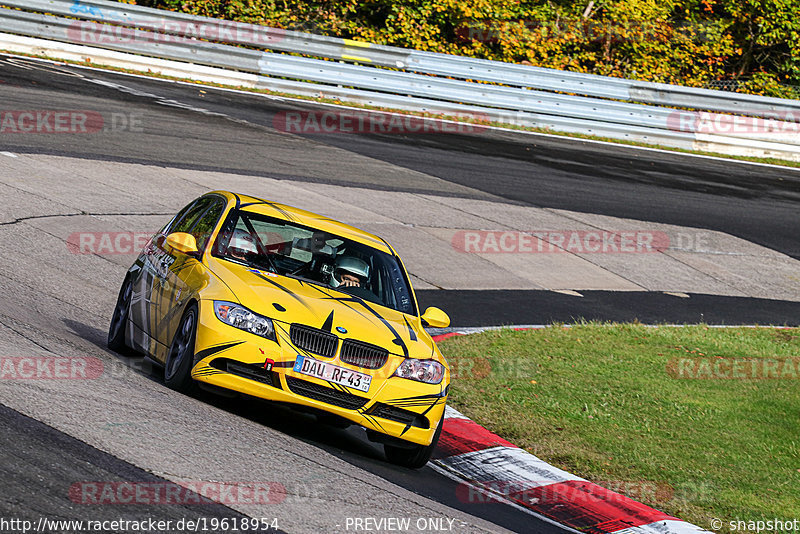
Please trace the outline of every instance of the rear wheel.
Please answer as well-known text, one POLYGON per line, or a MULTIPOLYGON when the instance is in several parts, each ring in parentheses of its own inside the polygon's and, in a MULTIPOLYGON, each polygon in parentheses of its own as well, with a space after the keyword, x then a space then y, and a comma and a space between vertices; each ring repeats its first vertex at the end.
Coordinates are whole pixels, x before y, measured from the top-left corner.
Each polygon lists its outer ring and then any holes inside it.
POLYGON ((439 423, 430 445, 425 446, 415 444, 408 448, 384 444, 384 451, 387 458, 391 463, 405 467, 414 469, 418 469, 426 465, 435 449, 442 431, 444 415, 439 423))
POLYGON ((173 338, 165 365, 165 384, 170 388, 188 394, 197 390, 197 384, 191 377, 191 371, 195 363, 195 340, 198 314, 196 304, 191 304, 185 311, 178 328, 173 338))
POLYGON ((125 342, 125 337, 133 285, 130 277, 127 277, 124 282, 120 290, 112 318, 108 333, 107 346, 112 350, 119 353, 124 353, 130 351, 125 342))

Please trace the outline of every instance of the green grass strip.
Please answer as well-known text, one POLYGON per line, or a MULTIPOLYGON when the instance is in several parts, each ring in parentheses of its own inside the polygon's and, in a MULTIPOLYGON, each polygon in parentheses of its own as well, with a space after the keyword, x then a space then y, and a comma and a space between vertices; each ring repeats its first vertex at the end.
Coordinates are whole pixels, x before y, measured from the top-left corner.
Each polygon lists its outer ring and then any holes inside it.
POLYGON ((796 329, 680 327, 585 323, 569 328, 555 326, 533 331, 498 330, 444 340, 440 345, 453 370, 450 404, 477 422, 550 463, 685 520, 710 529, 711 519, 732 520, 800 519, 800 332, 796 329))

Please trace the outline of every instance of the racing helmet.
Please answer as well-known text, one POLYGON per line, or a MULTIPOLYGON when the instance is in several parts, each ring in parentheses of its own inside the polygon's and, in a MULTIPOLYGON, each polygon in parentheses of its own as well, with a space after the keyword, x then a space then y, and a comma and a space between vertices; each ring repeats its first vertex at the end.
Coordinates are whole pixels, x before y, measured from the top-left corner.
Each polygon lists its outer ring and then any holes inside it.
POLYGON ((235 229, 227 248, 228 254, 235 253, 238 255, 245 256, 248 254, 256 254, 258 251, 253 236, 246 231, 241 229, 235 229))
POLYGON ((341 273, 347 273, 357 276, 364 283, 369 275, 369 267, 366 262, 356 257, 343 255, 337 258, 335 262, 333 274, 330 280, 330 285, 335 288, 341 285, 341 273))

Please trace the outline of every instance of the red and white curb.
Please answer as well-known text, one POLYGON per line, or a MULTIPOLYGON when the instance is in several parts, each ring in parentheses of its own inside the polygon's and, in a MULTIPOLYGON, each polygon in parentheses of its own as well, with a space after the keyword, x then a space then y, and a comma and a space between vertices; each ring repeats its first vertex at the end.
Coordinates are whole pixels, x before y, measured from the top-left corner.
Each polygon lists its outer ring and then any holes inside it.
MULTIPOLYGON (((443 428, 438 445, 430 464, 436 471, 462 483, 457 490, 459 500, 477 505, 482 503, 503 502, 516 506, 550 522, 565 526, 569 530, 599 534, 694 534, 708 532, 694 525, 663 513, 637 501, 576 476, 551 465, 484 428, 451 407, 447 407, 443 428)), ((453 332, 434 337, 435 341, 468 332, 453 332)))

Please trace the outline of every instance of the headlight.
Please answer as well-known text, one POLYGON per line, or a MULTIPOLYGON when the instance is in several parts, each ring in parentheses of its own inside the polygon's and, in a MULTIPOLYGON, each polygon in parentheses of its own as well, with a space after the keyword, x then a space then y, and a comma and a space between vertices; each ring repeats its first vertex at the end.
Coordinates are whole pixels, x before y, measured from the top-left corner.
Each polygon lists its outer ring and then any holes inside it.
POLYGON ((435 360, 420 360, 408 358, 402 362, 395 372, 394 376, 432 384, 437 384, 441 382, 444 376, 444 366, 435 360))
POLYGON ((227 324, 271 340, 276 341, 274 326, 272 320, 254 313, 240 305, 229 302, 221 301, 214 301, 214 307, 217 318, 227 324))

